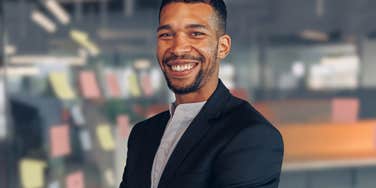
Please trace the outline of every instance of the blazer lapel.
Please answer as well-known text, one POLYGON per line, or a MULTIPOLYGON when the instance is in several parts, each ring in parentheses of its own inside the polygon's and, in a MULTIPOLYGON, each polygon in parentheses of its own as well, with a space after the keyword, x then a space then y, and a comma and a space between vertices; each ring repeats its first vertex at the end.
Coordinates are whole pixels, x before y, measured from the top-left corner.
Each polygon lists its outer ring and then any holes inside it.
POLYGON ((211 125, 207 122, 212 119, 219 118, 223 109, 227 101, 231 95, 228 90, 219 79, 218 85, 216 89, 212 95, 208 100, 199 113, 194 119, 185 132, 182 136, 175 148, 168 161, 165 168, 160 180, 160 185, 168 179, 173 177, 174 173, 179 167, 186 157, 196 144, 198 144, 207 132, 211 125))

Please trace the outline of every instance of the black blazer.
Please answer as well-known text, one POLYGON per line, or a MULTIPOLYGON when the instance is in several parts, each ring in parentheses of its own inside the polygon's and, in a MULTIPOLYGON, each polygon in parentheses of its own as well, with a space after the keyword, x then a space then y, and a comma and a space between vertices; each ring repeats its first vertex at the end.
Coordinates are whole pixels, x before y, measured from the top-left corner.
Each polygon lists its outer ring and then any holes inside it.
MULTIPOLYGON (((227 89, 219 79, 219 83, 215 91, 184 133, 170 157, 163 172, 158 188, 274 188, 278 187, 283 157, 283 142, 279 131, 274 127, 247 102, 231 95, 227 89)), ((169 112, 166 111, 135 125, 131 132, 128 143, 128 154, 126 166, 120 188, 151 188, 151 172, 153 161, 166 125, 170 117, 169 112)))

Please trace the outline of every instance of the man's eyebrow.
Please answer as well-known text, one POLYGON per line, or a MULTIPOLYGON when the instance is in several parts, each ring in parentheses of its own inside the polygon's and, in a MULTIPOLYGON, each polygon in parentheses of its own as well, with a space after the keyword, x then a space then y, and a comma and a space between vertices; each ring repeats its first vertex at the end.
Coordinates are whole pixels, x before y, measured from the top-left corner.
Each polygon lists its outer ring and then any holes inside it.
POLYGON ((208 29, 208 27, 204 25, 200 24, 190 24, 185 27, 187 29, 208 29))
MULTIPOLYGON (((187 29, 207 29, 209 28, 205 25, 199 24, 190 24, 184 27, 187 29)), ((171 25, 166 24, 168 25, 163 25, 158 27, 157 30, 158 33, 161 30, 170 30, 172 29, 171 25)))
POLYGON ((159 26, 157 29, 157 33, 158 32, 161 30, 170 30, 173 28, 169 25, 161 25, 163 26, 159 26))

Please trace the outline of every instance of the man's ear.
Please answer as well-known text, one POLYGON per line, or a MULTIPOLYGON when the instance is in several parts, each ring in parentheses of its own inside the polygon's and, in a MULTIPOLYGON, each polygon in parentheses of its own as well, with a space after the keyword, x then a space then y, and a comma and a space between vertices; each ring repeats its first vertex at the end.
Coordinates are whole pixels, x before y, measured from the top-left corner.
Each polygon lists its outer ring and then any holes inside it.
POLYGON ((219 59, 225 59, 230 52, 231 50, 231 37, 228 35, 226 34, 222 36, 219 39, 218 47, 218 51, 217 55, 219 59))

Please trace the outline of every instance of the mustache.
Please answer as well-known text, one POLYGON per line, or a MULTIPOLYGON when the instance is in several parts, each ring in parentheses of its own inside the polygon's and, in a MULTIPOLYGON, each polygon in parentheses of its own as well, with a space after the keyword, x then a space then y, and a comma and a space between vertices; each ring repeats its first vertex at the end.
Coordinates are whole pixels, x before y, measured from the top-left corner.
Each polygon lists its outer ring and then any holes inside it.
POLYGON ((203 62, 205 61, 205 57, 200 55, 196 56, 195 56, 188 54, 178 55, 172 54, 163 58, 163 63, 166 64, 171 61, 178 60, 192 60, 196 61, 203 62))

